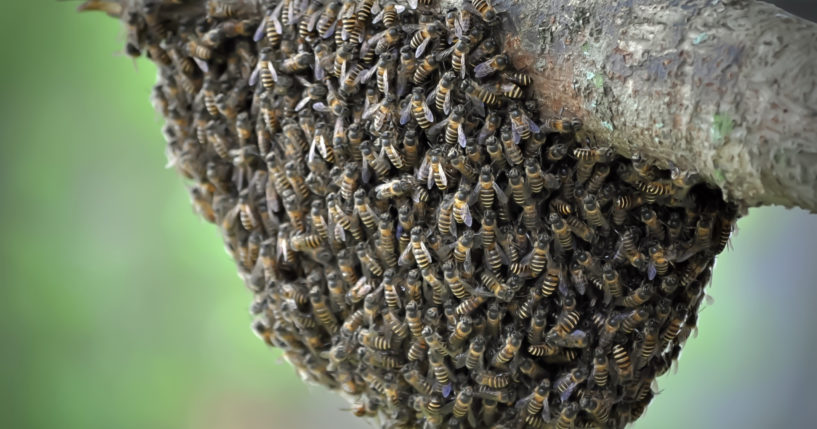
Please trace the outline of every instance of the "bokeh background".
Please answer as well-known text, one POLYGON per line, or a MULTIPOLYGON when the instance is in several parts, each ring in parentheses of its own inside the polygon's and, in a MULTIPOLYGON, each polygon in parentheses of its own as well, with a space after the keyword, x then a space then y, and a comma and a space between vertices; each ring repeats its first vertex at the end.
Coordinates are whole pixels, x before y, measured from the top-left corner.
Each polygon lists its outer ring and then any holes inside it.
MULTIPOLYGON (((135 63, 121 54, 123 42, 119 24, 101 14, 74 14, 77 2, 5 1, 0 4, 0 269, 0 428, 366 428, 370 424, 352 417, 347 404, 333 394, 301 383, 287 363, 250 333, 249 294, 236 275, 215 228, 198 219, 192 211, 181 179, 165 166, 161 122, 147 101, 156 69, 144 59, 135 63)), ((662 391, 635 428, 807 428, 817 423, 817 310, 817 217, 798 210, 762 207, 741 220, 733 245, 718 261, 710 293, 715 300, 700 315, 700 334, 686 345, 677 373, 658 380, 662 391)), ((790 2, 791 11, 815 17, 813 1, 790 2)))

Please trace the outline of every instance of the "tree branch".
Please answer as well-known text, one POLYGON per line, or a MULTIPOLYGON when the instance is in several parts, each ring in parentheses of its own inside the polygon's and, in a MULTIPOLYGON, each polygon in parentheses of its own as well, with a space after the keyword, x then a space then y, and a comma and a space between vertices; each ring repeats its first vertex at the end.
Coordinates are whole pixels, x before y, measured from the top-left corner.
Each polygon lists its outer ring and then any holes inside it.
POLYGON ((554 115, 562 110, 583 119, 588 134, 610 142, 624 155, 638 153, 665 166, 696 170, 711 183, 721 186, 727 198, 744 206, 775 204, 817 211, 817 43, 817 25, 763 2, 702 0, 668 2, 664 0, 635 0, 615 2, 604 0, 535 0, 513 3, 502 26, 510 33, 504 45, 517 66, 526 67, 535 77, 535 91, 545 114, 554 115))

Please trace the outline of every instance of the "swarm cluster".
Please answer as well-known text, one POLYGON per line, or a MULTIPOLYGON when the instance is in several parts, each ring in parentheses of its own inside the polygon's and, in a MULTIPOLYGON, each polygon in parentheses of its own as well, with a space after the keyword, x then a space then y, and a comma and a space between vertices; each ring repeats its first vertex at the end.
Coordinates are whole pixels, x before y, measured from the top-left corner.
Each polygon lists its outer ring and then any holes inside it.
POLYGON ((532 96, 525 89, 531 78, 515 69, 501 50, 500 11, 487 0, 476 0, 441 15, 429 4, 400 4, 379 0, 353 2, 271 1, 256 3, 146 1, 144 7, 121 11, 129 28, 128 52, 145 53, 159 65, 160 77, 152 97, 165 119, 170 162, 192 182, 190 192, 199 214, 220 227, 227 248, 255 296, 253 329, 266 343, 280 348, 303 377, 353 397, 358 415, 375 416, 387 427, 620 427, 638 418, 653 397, 652 381, 667 371, 693 329, 715 255, 724 249, 735 221, 735 211, 691 172, 661 170, 639 158, 626 159, 582 135, 578 118, 550 118, 542 121, 532 96))

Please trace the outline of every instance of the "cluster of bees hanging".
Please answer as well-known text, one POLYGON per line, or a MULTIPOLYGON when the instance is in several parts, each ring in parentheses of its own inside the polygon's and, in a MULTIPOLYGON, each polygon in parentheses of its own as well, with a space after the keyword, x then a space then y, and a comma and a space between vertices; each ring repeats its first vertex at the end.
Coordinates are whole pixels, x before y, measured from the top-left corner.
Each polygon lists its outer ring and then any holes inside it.
MULTIPOLYGON (((514 68, 501 48, 500 11, 487 0, 475 0, 441 14, 429 2, 273 0, 256 3, 148 1, 136 8, 114 10, 129 25, 127 52, 146 55, 159 65, 160 76, 151 99, 165 118, 169 162, 191 182, 190 193, 199 214, 220 227, 227 248, 255 297, 251 308, 254 331, 271 346, 279 347, 304 378, 342 392, 356 402, 355 414, 375 417, 386 427, 620 427, 638 418, 654 395, 653 380, 666 372, 693 330, 715 255, 725 249, 737 212, 692 172, 659 169, 641 158, 626 159, 582 135, 578 118, 550 118, 543 121, 527 87, 531 78, 514 68)), ((105 2, 91 0, 84 8, 104 9, 105 2)))

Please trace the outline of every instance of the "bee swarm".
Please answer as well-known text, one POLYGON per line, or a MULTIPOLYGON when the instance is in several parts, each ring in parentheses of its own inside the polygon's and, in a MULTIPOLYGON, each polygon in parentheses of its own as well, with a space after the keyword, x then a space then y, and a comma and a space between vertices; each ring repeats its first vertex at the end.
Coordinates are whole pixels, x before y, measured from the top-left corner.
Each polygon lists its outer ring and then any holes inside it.
POLYGON ((653 397, 652 380, 668 371, 693 328, 715 256, 726 246, 737 212, 692 172, 660 170, 641 158, 625 159, 582 135, 578 118, 550 118, 540 122, 536 104, 525 89, 531 78, 514 69, 501 50, 502 36, 495 24, 503 13, 486 0, 478 0, 442 14, 432 4, 400 4, 379 0, 347 2, 285 0, 275 3, 148 1, 120 12, 129 29, 127 51, 132 55, 145 54, 159 66, 160 76, 151 98, 168 122, 164 129, 171 163, 192 183, 191 196, 201 216, 220 227, 227 247, 253 295, 254 331, 269 345, 281 348, 303 378, 342 392, 356 401, 358 416, 377 416, 384 427, 621 427, 639 417, 653 397))

